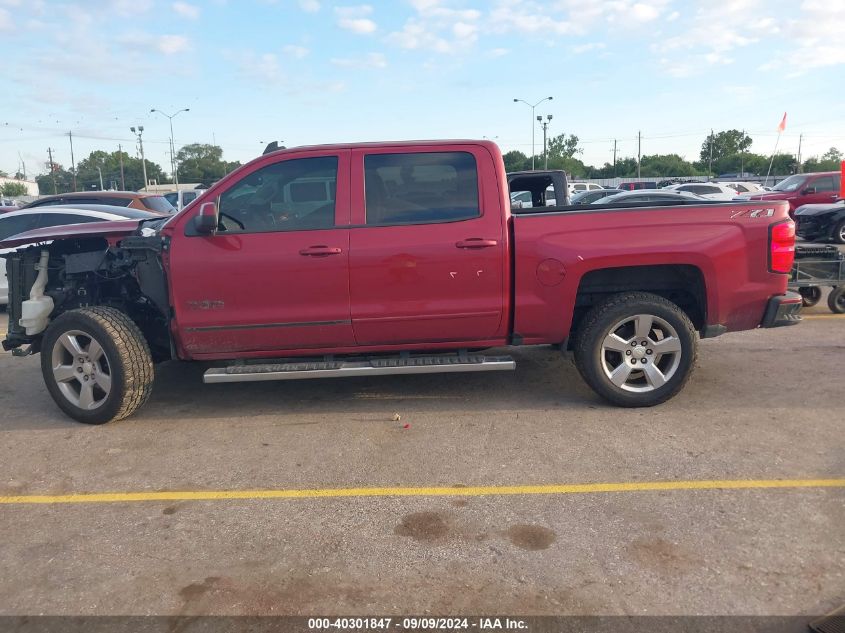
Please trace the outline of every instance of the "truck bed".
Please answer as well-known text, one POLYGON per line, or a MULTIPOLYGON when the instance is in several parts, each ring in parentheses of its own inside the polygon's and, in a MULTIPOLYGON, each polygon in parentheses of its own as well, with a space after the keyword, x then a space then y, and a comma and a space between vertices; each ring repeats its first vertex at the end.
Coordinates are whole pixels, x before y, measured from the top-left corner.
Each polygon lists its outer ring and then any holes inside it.
POLYGON ((662 270, 680 271, 693 277, 699 275, 707 306, 699 329, 711 327, 724 331, 756 328, 764 317, 760 295, 774 296, 787 291, 787 275, 768 272, 768 226, 788 218, 786 204, 781 202, 699 202, 695 204, 639 206, 625 205, 570 206, 546 211, 513 215, 511 221, 515 256, 514 279, 514 304, 520 307, 514 313, 514 332, 526 343, 539 343, 554 338, 565 341, 579 312, 571 306, 587 284, 595 286, 597 292, 612 292, 612 275, 590 276, 591 271, 617 269, 635 273, 636 267, 649 271, 648 278, 659 284, 662 270))

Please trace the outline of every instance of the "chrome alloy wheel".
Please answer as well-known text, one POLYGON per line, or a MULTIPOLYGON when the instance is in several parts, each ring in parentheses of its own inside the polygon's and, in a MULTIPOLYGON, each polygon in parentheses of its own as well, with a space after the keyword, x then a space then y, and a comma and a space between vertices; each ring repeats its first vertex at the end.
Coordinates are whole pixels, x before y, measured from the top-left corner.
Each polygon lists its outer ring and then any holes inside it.
POLYGON ((602 342, 600 350, 600 363, 605 374, 612 383, 623 390, 631 392, 648 392, 662 387, 673 377, 679 366, 682 353, 682 345, 677 332, 667 321, 656 316, 645 314, 638 314, 626 318, 612 326, 602 342))
POLYGON ((84 410, 93 410, 104 404, 112 388, 111 368, 102 347, 94 338, 82 331, 73 330, 64 333, 56 341, 52 350, 52 368, 53 376, 61 393, 70 403, 84 410))

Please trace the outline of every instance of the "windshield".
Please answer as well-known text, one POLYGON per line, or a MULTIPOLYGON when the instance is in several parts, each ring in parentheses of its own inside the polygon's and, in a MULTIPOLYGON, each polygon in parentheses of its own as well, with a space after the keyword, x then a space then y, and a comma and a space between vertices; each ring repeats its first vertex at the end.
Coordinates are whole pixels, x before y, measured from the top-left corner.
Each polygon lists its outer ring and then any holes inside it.
POLYGON ((793 175, 778 183, 771 191, 780 191, 789 192, 798 190, 806 180, 806 176, 798 175, 793 175))

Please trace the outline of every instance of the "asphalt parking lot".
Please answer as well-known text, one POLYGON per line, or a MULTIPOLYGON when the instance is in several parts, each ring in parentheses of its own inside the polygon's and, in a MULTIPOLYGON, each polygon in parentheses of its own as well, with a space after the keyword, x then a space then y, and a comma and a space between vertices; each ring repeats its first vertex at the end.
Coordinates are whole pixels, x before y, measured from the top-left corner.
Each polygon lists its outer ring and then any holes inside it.
POLYGON ((799 327, 734 334, 703 342, 699 367, 683 394, 654 410, 624 410, 606 406, 582 383, 570 361, 546 348, 518 350, 516 373, 363 378, 285 383, 202 385, 200 366, 162 365, 152 402, 132 419, 101 427, 84 427, 62 416, 43 389, 37 359, 0 355, 0 495, 68 495, 107 492, 136 494, 112 502, 2 504, 0 567, 14 572, 0 575, 0 614, 482 614, 821 614, 845 603, 845 439, 842 409, 842 360, 845 349, 845 319, 817 306, 799 327), (273 498, 149 499, 155 491, 210 492, 305 490, 300 498, 273 498), (557 484, 628 484, 611 490, 554 488, 557 484), (408 495, 408 487, 438 487, 438 494, 408 495), (729 479, 739 488, 686 483, 729 479), (648 482, 683 482, 668 490, 652 490, 648 482), (536 486, 531 495, 500 486, 536 486), (841 482, 826 488, 813 482, 834 479, 841 482), (367 488, 341 497, 337 489, 367 488))

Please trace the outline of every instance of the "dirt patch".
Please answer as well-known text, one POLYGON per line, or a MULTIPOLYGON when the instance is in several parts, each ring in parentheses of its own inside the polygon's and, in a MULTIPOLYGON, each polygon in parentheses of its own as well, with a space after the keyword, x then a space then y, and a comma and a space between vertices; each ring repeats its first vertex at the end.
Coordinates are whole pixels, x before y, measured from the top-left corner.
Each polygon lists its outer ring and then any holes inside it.
POLYGON ((167 506, 162 510, 162 514, 166 515, 170 515, 174 514, 177 510, 177 506, 167 506))
POLYGON ((519 524, 510 527, 505 533, 513 545, 526 550, 541 550, 549 548, 556 541, 556 536, 555 532, 543 526, 519 524))
POLYGON ((435 512, 419 512, 404 516, 400 524, 395 527, 394 532, 396 535, 409 537, 419 542, 435 542, 445 537, 449 531, 449 526, 445 519, 439 514, 435 512))
POLYGON ((185 602, 190 602, 198 599, 204 596, 209 592, 214 590, 221 579, 220 577, 208 577, 201 583, 192 583, 179 590, 179 594, 185 602))
POLYGON ((685 572, 694 568, 697 563, 695 557, 678 545, 659 537, 643 537, 633 540, 627 549, 631 558, 642 566, 647 567, 659 572, 685 572))

